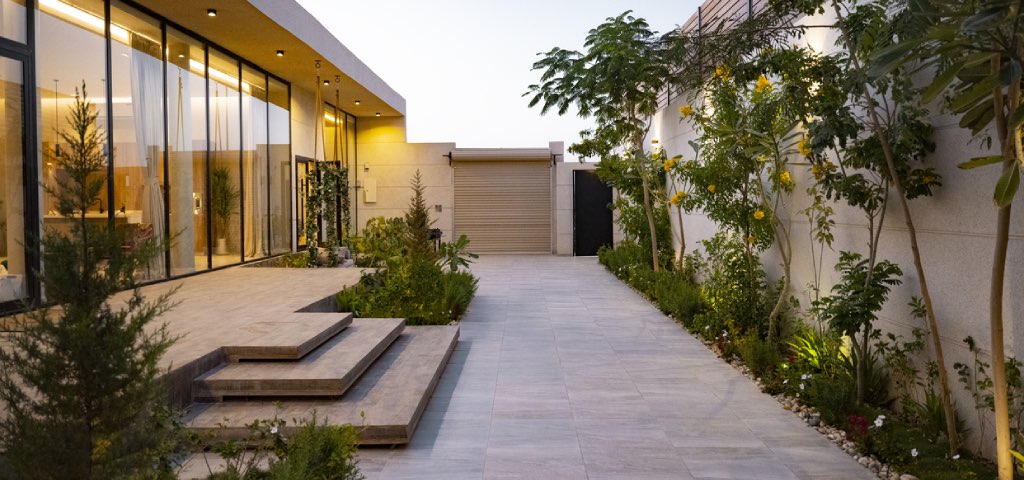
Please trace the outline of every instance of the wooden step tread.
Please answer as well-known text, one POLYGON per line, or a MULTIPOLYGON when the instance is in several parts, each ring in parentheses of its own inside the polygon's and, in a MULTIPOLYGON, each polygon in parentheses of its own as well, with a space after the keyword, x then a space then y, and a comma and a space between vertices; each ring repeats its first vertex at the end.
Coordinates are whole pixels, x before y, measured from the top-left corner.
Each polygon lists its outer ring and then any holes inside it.
POLYGON ((250 360, 298 360, 337 334, 352 323, 352 313, 291 313, 274 320, 254 322, 241 327, 238 337, 228 341, 237 342, 223 347, 225 356, 229 361, 250 360))
POLYGON ((404 327, 404 319, 354 319, 348 327, 310 353, 295 361, 245 362, 224 364, 195 380, 195 397, 216 399, 241 396, 255 397, 272 396, 338 396, 344 393, 402 332, 404 327))
POLYGON ((245 426, 255 420, 278 418, 286 420, 289 429, 294 426, 294 419, 311 418, 315 412, 319 419, 326 419, 331 424, 353 424, 360 428, 360 444, 403 444, 409 442, 454 348, 458 340, 459 326, 421 326, 406 328, 404 332, 345 395, 337 399, 287 399, 283 401, 229 399, 223 402, 194 404, 190 409, 187 424, 191 430, 202 433, 210 432, 218 439, 243 440, 250 434, 245 426))

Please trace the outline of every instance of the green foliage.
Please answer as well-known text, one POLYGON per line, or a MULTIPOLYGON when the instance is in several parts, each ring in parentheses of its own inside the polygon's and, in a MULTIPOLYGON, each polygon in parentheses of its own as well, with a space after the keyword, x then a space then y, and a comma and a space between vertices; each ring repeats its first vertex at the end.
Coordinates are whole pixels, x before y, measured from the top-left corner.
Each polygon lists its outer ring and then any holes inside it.
POLYGON ((268 471, 268 478, 275 480, 356 480, 364 478, 358 467, 357 449, 358 435, 357 429, 349 424, 337 426, 318 424, 315 416, 298 429, 278 452, 278 460, 272 463, 268 471))
POLYGON ((70 129, 60 133, 70 148, 57 160, 68 176, 59 187, 47 190, 58 199, 58 211, 72 226, 69 234, 47 231, 42 240, 45 269, 41 274, 47 298, 56 307, 35 310, 18 326, 21 333, 8 336, 10 347, 0 350, 0 401, 6 412, 0 420, 0 450, 6 453, 7 467, 0 477, 21 479, 46 478, 105 479, 135 477, 172 478, 172 456, 181 445, 181 427, 167 409, 160 359, 174 341, 163 325, 154 322, 174 305, 169 301, 173 291, 148 301, 136 288, 124 306, 116 307, 110 298, 119 291, 136 287, 136 271, 162 250, 152 240, 129 252, 120 248, 126 238, 118 230, 86 221, 85 214, 103 190, 107 157, 102 153, 107 136, 96 127, 96 114, 83 86, 77 93, 69 116, 70 129))
POLYGON ((441 244, 440 252, 439 266, 443 268, 448 267, 452 273, 458 272, 459 268, 467 268, 472 261, 471 259, 478 259, 479 255, 467 251, 469 240, 463 233, 455 242, 445 242, 441 244))
POLYGON ((843 342, 837 333, 829 331, 822 332, 811 328, 805 328, 795 333, 788 345, 799 371, 807 373, 818 374, 833 378, 839 376, 843 371, 843 359, 846 355, 843 351, 843 342))
POLYGON ((217 165, 211 171, 211 181, 210 186, 211 190, 210 207, 216 222, 214 235, 219 238, 223 238, 230 232, 228 227, 231 217, 236 212, 236 203, 240 197, 240 191, 231 184, 230 177, 230 173, 229 168, 217 165))
POLYGON ((808 404, 817 408, 823 421, 832 425, 843 425, 851 415, 860 411, 856 399, 856 385, 855 380, 852 376, 844 374, 833 377, 822 375, 803 380, 805 386, 802 392, 801 400, 808 404))
POLYGON ((841 275, 839 283, 833 286, 831 295, 824 297, 821 301, 823 315, 829 322, 832 328, 846 335, 850 335, 860 332, 869 332, 892 287, 901 283, 898 277, 902 275, 902 271, 896 264, 886 261, 877 262, 874 266, 869 282, 869 260, 863 259, 859 253, 842 251, 835 268, 841 275))
POLYGON ((395 218, 375 217, 368 220, 364 228, 362 237, 353 238, 354 251, 359 254, 356 258, 357 265, 363 267, 383 267, 390 263, 398 262, 405 255, 406 243, 406 225, 403 218, 395 218))
POLYGON ((713 332, 730 330, 734 326, 742 332, 755 331, 762 337, 767 337, 767 326, 764 321, 768 316, 774 299, 770 297, 765 279, 765 274, 759 261, 735 236, 720 232, 702 244, 709 260, 698 269, 704 280, 701 288, 705 298, 707 307, 704 312, 694 318, 691 330, 700 331, 709 330, 713 332))
POLYGON ((744 363, 751 371, 755 375, 759 377, 773 373, 777 368, 781 361, 781 356, 776 345, 760 338, 755 334, 748 334, 740 339, 737 344, 740 357, 744 363))
POLYGON ((404 216, 406 229, 406 253, 411 256, 432 259, 436 257, 430 237, 432 221, 423 196, 425 187, 422 182, 421 172, 417 169, 411 184, 413 194, 404 216))
POLYGON ((319 177, 317 184, 319 191, 318 198, 322 199, 320 210, 323 220, 325 231, 326 266, 331 267, 337 266, 339 260, 337 251, 341 244, 341 234, 338 230, 338 220, 339 210, 335 200, 339 197, 343 175, 343 169, 331 162, 317 162, 317 173, 319 177))
POLYGON ((599 261, 612 273, 648 297, 664 313, 688 324, 704 307, 703 296, 690 271, 685 270, 663 270, 655 273, 646 260, 647 253, 642 246, 633 241, 625 240, 613 248, 605 246, 601 247, 598 252, 599 261))

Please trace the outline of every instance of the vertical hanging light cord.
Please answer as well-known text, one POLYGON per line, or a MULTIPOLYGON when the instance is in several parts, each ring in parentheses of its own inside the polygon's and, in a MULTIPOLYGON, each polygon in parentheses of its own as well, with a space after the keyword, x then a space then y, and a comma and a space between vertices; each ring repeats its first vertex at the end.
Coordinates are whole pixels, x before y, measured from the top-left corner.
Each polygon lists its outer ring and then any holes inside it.
MULTIPOLYGON (((314 142, 313 159, 317 162, 318 146, 325 143, 325 135, 323 125, 323 112, 321 87, 320 60, 315 60, 316 76, 316 89, 315 101, 316 103, 314 129, 314 142), (319 134, 317 134, 317 126, 319 126, 319 134)), ((326 158, 326 150, 324 144, 324 158, 326 158)))

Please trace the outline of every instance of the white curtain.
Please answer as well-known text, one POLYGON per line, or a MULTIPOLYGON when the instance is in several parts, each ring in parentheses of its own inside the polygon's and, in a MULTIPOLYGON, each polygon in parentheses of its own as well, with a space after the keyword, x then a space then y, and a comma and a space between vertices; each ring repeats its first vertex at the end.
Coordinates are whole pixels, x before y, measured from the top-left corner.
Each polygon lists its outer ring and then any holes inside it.
MULTIPOLYGON (((163 144, 163 76, 161 60, 132 48, 131 63, 131 83, 133 116, 136 135, 135 146, 138 160, 145 159, 146 169, 143 188, 142 209, 142 223, 152 225, 153 238, 162 243, 165 237, 164 220, 164 202, 159 175, 160 171, 159 164, 162 160, 163 144)), ((151 277, 163 277, 165 270, 165 257, 161 253, 152 259, 149 265, 151 277)))
POLYGON ((245 250, 245 258, 256 258, 268 255, 266 236, 267 206, 267 151, 266 147, 267 125, 267 103, 249 95, 243 95, 243 128, 244 172, 245 250))

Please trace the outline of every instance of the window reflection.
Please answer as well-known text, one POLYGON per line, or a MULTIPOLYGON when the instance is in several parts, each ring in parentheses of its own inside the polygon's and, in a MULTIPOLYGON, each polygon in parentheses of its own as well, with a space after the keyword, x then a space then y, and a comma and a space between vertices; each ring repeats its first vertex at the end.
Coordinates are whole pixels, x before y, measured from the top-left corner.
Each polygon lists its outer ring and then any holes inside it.
POLYGON ((240 188, 240 131, 238 62, 227 55, 209 48, 208 83, 210 135, 209 140, 210 169, 209 208, 213 224, 214 249, 211 258, 214 267, 237 263, 241 260, 242 233, 240 219, 240 200, 242 194, 240 188))
POLYGON ((268 82, 269 103, 268 126, 268 154, 270 166, 269 192, 270 208, 271 253, 276 254, 290 251, 292 235, 291 228, 291 171, 289 96, 288 85, 271 77, 268 82))
POLYGON ((242 109, 243 183, 244 199, 243 204, 244 218, 245 256, 246 260, 268 256, 270 247, 267 228, 268 210, 269 206, 267 185, 268 177, 268 139, 267 130, 268 116, 266 76, 245 65, 242 75, 242 109))
POLYGON ((25 253, 24 248, 25 244, 23 166, 24 159, 23 146, 23 102, 22 64, 14 60, 0 57, 0 311, 8 310, 1 305, 19 301, 27 296, 25 253))

